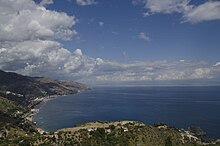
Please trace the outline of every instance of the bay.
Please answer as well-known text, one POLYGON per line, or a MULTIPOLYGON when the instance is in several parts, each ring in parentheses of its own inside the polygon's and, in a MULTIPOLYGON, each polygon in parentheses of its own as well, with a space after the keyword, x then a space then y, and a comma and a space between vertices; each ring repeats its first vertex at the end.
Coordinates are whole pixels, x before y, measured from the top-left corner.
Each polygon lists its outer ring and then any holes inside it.
POLYGON ((150 125, 159 122, 163 122, 174 126, 178 128, 186 128, 191 125, 200 126, 203 130, 207 132, 208 136, 214 138, 220 138, 219 130, 220 132, 220 87, 214 86, 197 87, 195 86, 187 86, 183 87, 179 86, 176 87, 95 87, 91 90, 84 91, 80 92, 82 93, 59 97, 49 101, 42 105, 40 107, 39 113, 35 115, 33 120, 37 123, 37 125, 47 131, 55 131, 62 128, 72 127, 77 124, 101 120, 102 121, 132 120, 140 121, 150 125))

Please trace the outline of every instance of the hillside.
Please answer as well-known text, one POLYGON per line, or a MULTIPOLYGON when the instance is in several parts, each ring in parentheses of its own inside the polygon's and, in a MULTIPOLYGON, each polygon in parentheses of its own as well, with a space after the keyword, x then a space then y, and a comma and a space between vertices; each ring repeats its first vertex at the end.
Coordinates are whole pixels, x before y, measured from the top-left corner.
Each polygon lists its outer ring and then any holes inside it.
MULTIPOLYGON (((44 132, 27 118, 31 113, 30 107, 41 101, 36 99, 41 99, 48 96, 78 93, 80 90, 87 89, 87 87, 79 83, 72 81, 65 81, 53 80, 48 78, 23 76, 15 73, 11 73, 0 71, 0 142, 0 146, 17 145, 23 146, 36 145, 36 146, 41 145, 68 146, 72 145, 81 146, 134 146, 138 145, 143 146, 200 146, 204 145, 213 146, 220 146, 220 143, 216 141, 211 141, 206 143, 194 133, 189 131, 179 130, 171 126, 165 124, 147 125, 143 123, 134 121, 103 122, 93 122, 84 124, 71 128, 61 129, 55 132, 44 132)), ((194 128, 196 133, 197 129, 198 128, 194 128)))
POLYGON ((48 78, 42 77, 33 77, 25 76, 10 72, 5 72, 0 70, 0 95, 7 98, 8 99, 16 102, 22 105, 28 105, 37 97, 43 97, 55 95, 60 95, 71 94, 79 92, 79 91, 88 88, 84 85, 73 81, 71 81, 53 80, 48 78))
POLYGON ((16 103, 0 96, 0 146, 4 145, 8 145, 10 143, 14 143, 12 144, 16 145, 18 141, 25 140, 25 138, 28 136, 26 135, 32 136, 36 134, 37 134, 36 126, 31 122, 22 117, 24 116, 23 115, 28 112, 28 109, 23 107, 22 107, 16 103))
POLYGON ((6 113, 7 112, 8 113, 12 113, 16 110, 18 110, 23 109, 15 104, 17 103, 15 103, 4 98, 0 96, 0 110, 1 112, 6 113))
POLYGON ((70 94, 78 93, 80 91, 88 88, 84 85, 73 81, 69 81, 53 80, 48 78, 42 77, 31 77, 25 76, 10 72, 5 72, 0 70, 0 146, 5 145, 29 145, 31 141, 41 135, 38 131, 38 129, 35 124, 30 121, 27 118, 31 113, 30 107, 31 108, 43 100, 41 99, 47 98, 52 96, 70 94), (40 98, 41 100, 36 100, 40 98))
POLYGON ((71 146, 138 146, 136 145, 143 146, 200 146, 204 145, 211 146, 219 146, 220 144, 219 142, 207 143, 203 142, 198 138, 190 134, 186 131, 181 131, 175 128, 171 127, 167 125, 157 125, 153 126, 144 124, 144 123, 133 121, 120 121, 116 122, 96 122, 88 123, 81 125, 72 128, 62 129, 56 132, 49 133, 32 138, 29 142, 32 145, 48 145, 71 146))

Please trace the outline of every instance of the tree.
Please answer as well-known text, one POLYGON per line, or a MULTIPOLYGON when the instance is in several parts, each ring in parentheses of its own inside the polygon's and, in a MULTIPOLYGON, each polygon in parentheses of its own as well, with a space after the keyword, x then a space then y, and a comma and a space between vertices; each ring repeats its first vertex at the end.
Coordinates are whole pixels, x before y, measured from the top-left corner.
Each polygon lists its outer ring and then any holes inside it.
POLYGON ((165 141, 165 146, 172 146, 172 143, 170 135, 165 141))

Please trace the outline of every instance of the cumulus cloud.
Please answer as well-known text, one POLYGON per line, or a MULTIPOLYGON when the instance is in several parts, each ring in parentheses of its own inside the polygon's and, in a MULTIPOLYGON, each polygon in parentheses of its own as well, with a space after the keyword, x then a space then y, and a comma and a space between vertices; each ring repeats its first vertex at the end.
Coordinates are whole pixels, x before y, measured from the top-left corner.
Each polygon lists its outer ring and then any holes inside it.
POLYGON ((81 49, 76 49, 76 51, 72 52, 62 47, 60 43, 53 41, 25 41, 27 42, 22 42, 11 48, 1 48, 0 50, 1 54, 0 59, 0 68, 4 70, 13 71, 26 75, 43 76, 48 76, 56 78, 71 79, 77 79, 81 78, 90 74, 96 63, 100 64, 102 60, 96 60, 83 55, 81 49))
POLYGON ((193 0, 162 0, 164 1, 158 0, 133 0, 133 4, 143 3, 145 9, 147 9, 147 12, 144 12, 143 15, 145 17, 155 14, 160 13, 168 14, 175 13, 179 13, 183 15, 183 22, 197 23, 205 21, 217 20, 220 19, 220 1, 208 1, 203 3, 199 5, 194 5, 189 3, 193 0))
POLYGON ((76 3, 79 5, 84 6, 97 4, 98 3, 94 0, 76 0, 76 3))
POLYGON ((25 75, 42 76, 48 76, 56 78, 77 79, 88 76, 92 73, 96 65, 100 65, 103 62, 101 58, 95 59, 85 56, 80 49, 76 49, 76 51, 72 52, 62 47, 58 40, 63 39, 70 39, 77 33, 72 27, 76 24, 77 20, 74 16, 69 16, 65 13, 48 10, 44 7, 45 4, 49 4, 52 1, 42 1, 38 4, 31 0, 17 0, 15 1, 0 1, 0 69, 8 71, 14 71, 25 75))
POLYGON ((9 41, 14 42, 39 39, 43 40, 50 39, 69 39, 76 34, 76 31, 71 29, 73 25, 77 24, 74 16, 68 16, 67 14, 48 10, 44 7, 39 6, 35 4, 32 0, 22 0, 20 1, 0 1, 0 41, 2 42, 9 41))
POLYGON ((48 4, 53 4, 54 3, 53 0, 42 0, 39 5, 41 6, 50 5, 48 4))
POLYGON ((205 21, 217 20, 220 19, 220 1, 209 1, 207 2, 202 4, 196 7, 195 7, 190 11, 186 11, 184 17, 185 21, 187 21, 193 23, 197 23, 205 21))
POLYGON ((138 36, 139 38, 140 39, 141 39, 147 42, 150 41, 150 37, 149 36, 148 37, 146 33, 142 32, 140 32, 138 36))
MULTIPOLYGON (((220 79, 220 67, 218 62, 214 65, 210 65, 204 62, 182 61, 177 61, 169 62, 165 61, 139 62, 126 63, 111 61, 99 58, 92 58, 84 54, 80 48, 72 52, 62 46, 57 40, 63 39, 70 39, 77 32, 72 28, 76 23, 76 18, 73 16, 69 16, 64 13, 48 10, 43 6, 37 5, 33 0, 20 0, 10 1, 0 1, 0 69, 7 71, 12 71, 26 75, 51 77, 61 79, 70 79, 88 83, 95 82, 103 82, 142 81, 173 81, 213 79, 218 80, 220 79)), ((140 38, 148 41, 151 39, 143 32, 139 34, 140 38)))
MULTIPOLYGON (((39 5, 32 0, 16 0, 14 1, 10 0, 8 1, 0 1, 0 68, 4 70, 15 71, 19 73, 26 74, 37 74, 44 73, 55 72, 63 67, 65 62, 70 61, 77 64, 77 59, 76 58, 80 56, 70 52, 61 45, 56 39, 71 39, 77 32, 72 28, 76 23, 76 18, 73 16, 69 16, 65 13, 48 10, 42 5, 51 3, 53 1, 47 1, 43 0, 39 5)), ((66 68, 66 73, 70 70, 66 68)))
POLYGON ((47 76, 55 78, 64 79, 69 79, 76 80, 82 82, 88 83, 117 82, 129 82, 133 81, 137 82, 142 81, 174 81, 197 80, 208 80, 212 79, 219 80, 220 69, 217 65, 214 69, 212 64, 210 65, 204 62, 182 61, 175 61, 171 62, 165 61, 137 62, 125 63, 105 60, 100 58, 92 58, 84 54, 81 49, 76 49, 73 53, 63 47, 59 43, 52 41, 37 41, 35 42, 31 41, 29 42, 21 43, 14 47, 9 49, 5 48, 0 49, 1 54, 0 59, 0 68, 4 70, 14 71, 20 73, 28 75, 41 76, 47 76))

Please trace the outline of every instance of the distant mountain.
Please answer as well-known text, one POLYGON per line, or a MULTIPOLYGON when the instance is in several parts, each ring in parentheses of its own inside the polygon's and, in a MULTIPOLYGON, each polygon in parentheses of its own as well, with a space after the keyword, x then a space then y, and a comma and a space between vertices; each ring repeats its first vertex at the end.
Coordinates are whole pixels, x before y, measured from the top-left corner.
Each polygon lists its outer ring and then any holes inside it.
POLYGON ((7 98, 7 99, 15 101, 20 104, 23 105, 29 105, 32 101, 38 97, 43 97, 55 95, 62 95, 78 93, 81 90, 87 89, 88 88, 84 85, 80 83, 72 81, 54 80, 49 78, 41 77, 34 77, 24 76, 16 73, 10 72, 5 72, 1 70, 0 71, 0 95, 7 98))

